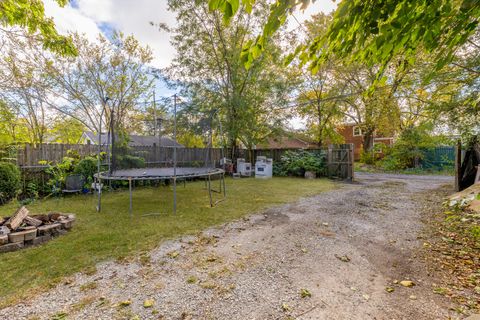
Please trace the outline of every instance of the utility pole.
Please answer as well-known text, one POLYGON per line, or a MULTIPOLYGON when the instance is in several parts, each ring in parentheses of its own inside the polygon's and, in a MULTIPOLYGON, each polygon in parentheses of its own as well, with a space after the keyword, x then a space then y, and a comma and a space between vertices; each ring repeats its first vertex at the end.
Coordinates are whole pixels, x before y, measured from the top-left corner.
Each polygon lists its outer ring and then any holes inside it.
POLYGON ((175 214, 176 212, 176 204, 177 200, 176 196, 176 181, 177 161, 177 147, 176 143, 177 139, 177 96, 175 93, 174 98, 174 144, 173 148, 174 148, 173 152, 174 172, 173 184, 174 198, 174 204, 173 210, 175 214))
POLYGON ((158 135, 157 134, 157 112, 155 98, 155 88, 153 91, 153 100, 154 116, 154 136, 158 135))
MULTIPOLYGON (((98 192, 98 197, 97 212, 100 212, 101 208, 101 181, 100 176, 101 166, 101 162, 100 157, 101 159, 102 141, 101 137, 102 131, 102 124, 103 118, 107 105, 109 98, 105 97, 104 101, 103 101, 101 113, 100 113, 98 137, 98 145, 97 166, 97 171, 96 188, 98 192)), ((107 149, 107 153, 108 155, 108 151, 107 149)))

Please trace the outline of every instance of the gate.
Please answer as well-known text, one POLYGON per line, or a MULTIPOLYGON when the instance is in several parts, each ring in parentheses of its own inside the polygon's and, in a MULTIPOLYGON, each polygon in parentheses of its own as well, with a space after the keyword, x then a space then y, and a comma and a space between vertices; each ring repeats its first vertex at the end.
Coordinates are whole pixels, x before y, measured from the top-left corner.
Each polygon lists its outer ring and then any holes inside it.
POLYGON ((331 178, 336 178, 353 181, 354 179, 354 144, 341 144, 339 145, 329 145, 327 153, 327 160, 328 176, 331 178))

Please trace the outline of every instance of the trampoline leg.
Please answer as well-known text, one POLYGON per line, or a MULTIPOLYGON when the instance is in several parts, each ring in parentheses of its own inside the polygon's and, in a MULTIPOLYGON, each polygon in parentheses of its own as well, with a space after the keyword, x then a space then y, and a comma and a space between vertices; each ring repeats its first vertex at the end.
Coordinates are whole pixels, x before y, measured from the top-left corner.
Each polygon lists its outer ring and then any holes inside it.
POLYGON ((101 187, 100 189, 101 180, 98 178, 96 178, 95 181, 96 184, 95 184, 98 194, 98 200, 97 209, 96 207, 98 213, 99 212, 101 211, 101 187))
POLYGON ((226 193, 225 180, 225 175, 226 174, 222 173, 222 177, 223 191, 224 198, 226 197, 226 193))
POLYGON ((209 174, 208 179, 208 191, 210 200, 210 204, 212 208, 213 207, 213 203, 211 189, 211 178, 209 174))
POLYGON ((129 212, 131 218, 132 216, 132 180, 133 179, 129 178, 129 212))
POLYGON ((176 177, 174 177, 173 180, 173 212, 175 215, 176 211, 177 202, 176 185, 176 177))

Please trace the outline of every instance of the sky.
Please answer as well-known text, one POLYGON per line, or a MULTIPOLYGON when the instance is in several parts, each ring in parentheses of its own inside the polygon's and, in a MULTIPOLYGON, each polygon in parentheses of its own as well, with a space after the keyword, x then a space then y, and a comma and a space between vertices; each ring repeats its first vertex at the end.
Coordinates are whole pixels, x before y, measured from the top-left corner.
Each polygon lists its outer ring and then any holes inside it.
MULTIPOLYGON (((175 15, 167 9, 167 0, 73 0, 64 8, 59 7, 55 0, 44 0, 46 15, 53 18, 58 31, 65 34, 72 30, 83 33, 93 41, 99 33, 107 35, 115 29, 128 35, 132 34, 139 40, 141 44, 150 46, 154 55, 152 66, 158 68, 166 68, 175 56, 175 50, 170 44, 170 35, 164 31, 160 31, 149 22, 161 22, 171 26, 175 26, 175 15)), ((336 8, 336 4, 331 0, 317 0, 303 12, 297 11, 294 16, 301 23, 320 11, 329 12, 336 8)), ((157 96, 163 96, 173 94, 160 82, 156 84, 157 96)), ((289 28, 298 27, 298 22, 289 17, 289 28)))

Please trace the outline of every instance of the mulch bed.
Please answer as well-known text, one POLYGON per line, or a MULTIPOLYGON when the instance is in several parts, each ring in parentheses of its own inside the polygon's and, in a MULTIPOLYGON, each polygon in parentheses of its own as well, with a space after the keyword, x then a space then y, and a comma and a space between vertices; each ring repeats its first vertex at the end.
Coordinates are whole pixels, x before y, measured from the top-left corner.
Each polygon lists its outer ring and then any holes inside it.
POLYGON ((424 210, 424 220, 426 227, 423 238, 424 243, 421 255, 425 260, 429 274, 434 275, 437 280, 436 286, 433 291, 450 299, 455 305, 454 310, 465 315, 480 312, 480 235, 475 235, 475 226, 480 226, 480 215, 467 209, 455 208, 439 208, 437 203, 441 203, 452 190, 446 189, 428 195, 428 200, 438 206, 432 205, 426 206, 424 210))

